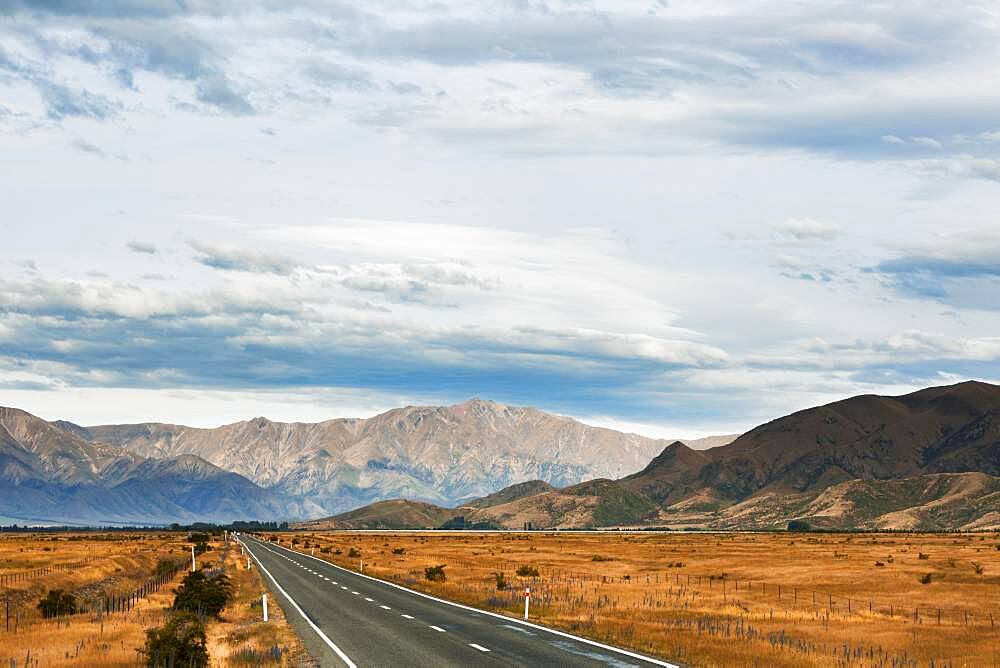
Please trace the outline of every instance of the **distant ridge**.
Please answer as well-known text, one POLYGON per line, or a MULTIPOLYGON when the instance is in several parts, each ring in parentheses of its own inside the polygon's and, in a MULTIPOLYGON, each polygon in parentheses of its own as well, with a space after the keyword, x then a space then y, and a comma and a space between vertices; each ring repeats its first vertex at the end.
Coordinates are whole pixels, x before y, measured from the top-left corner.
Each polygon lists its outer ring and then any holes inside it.
MULTIPOLYGON (((261 417, 212 429, 153 423, 66 428, 94 443, 108 444, 143 457, 171 457, 191 453, 287 497, 306 499, 312 506, 307 517, 335 513, 384 499, 407 498, 452 507, 522 481, 541 480, 553 486, 566 486, 597 477, 618 477, 640 470, 668 441, 589 426, 567 417, 476 398, 453 406, 406 406, 366 419, 337 419, 316 423, 279 423, 261 417)), ((728 441, 731 437, 712 437, 728 441)))
POLYGON ((668 444, 644 469, 618 480, 601 479, 557 489, 516 485, 450 511, 476 521, 492 521, 506 527, 579 528, 602 526, 663 526, 749 529, 783 527, 794 518, 825 528, 971 529, 1000 528, 1000 386, 972 381, 893 397, 864 395, 801 411, 759 426, 727 445, 697 451, 678 441, 668 444))

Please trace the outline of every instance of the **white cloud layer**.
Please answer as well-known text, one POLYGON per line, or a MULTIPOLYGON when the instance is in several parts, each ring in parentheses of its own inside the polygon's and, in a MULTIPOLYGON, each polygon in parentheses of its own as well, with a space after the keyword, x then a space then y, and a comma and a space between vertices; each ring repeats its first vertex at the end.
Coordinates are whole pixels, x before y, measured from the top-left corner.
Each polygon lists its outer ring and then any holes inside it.
POLYGON ((0 181, 6 261, 0 268, 0 402, 85 422, 164 418, 211 424, 256 413, 299 419, 369 413, 401 402, 456 401, 479 395, 676 435, 729 432, 794 409, 855 392, 893 392, 964 378, 1000 379, 1000 241, 996 217, 1000 194, 1000 87, 1000 15, 991 3, 897 6, 857 2, 817 5, 772 2, 324 3, 179 3, 137 0, 125 3, 0 3, 0 151, 10 168, 0 181))

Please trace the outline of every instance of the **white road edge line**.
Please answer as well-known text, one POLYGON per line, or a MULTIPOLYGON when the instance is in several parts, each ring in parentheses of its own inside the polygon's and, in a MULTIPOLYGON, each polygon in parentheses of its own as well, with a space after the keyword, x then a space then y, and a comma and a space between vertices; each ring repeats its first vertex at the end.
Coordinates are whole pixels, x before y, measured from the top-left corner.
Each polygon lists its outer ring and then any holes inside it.
POLYGON ((257 563, 258 567, 269 577, 276 588, 292 605, 315 632, 337 655, 349 668, 357 668, 356 664, 311 620, 309 618, 293 598, 279 585, 274 577, 263 565, 260 560, 245 543, 241 542, 257 563))
MULTIPOLYGON (((617 654, 637 659, 666 668, 681 668, 677 664, 673 664, 628 650, 607 645, 599 642, 547 627, 522 620, 475 608, 443 599, 396 584, 343 568, 337 565, 310 555, 302 554, 322 563, 344 572, 357 576, 431 600, 479 614, 488 615, 510 623, 514 623, 577 641, 591 646, 598 647, 617 654)), ((288 548, 277 546, 281 549, 288 550, 288 548)), ((291 551, 296 554, 302 553, 291 551)))
POLYGON ((491 650, 480 645, 473 643, 469 643, 469 646, 478 650, 482 652, 490 652, 491 650))

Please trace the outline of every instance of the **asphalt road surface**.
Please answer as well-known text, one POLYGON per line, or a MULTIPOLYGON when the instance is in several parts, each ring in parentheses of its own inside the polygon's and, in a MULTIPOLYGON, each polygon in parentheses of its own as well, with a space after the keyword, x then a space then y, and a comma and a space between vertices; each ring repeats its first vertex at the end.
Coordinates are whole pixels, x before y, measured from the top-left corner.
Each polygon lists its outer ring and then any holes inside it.
POLYGON ((310 556, 258 540, 242 534, 238 537, 262 571, 263 579, 282 604, 288 619, 312 655, 324 666, 423 666, 430 667, 469 666, 612 666, 617 668, 673 665, 655 659, 521 621, 451 603, 349 571, 310 556))

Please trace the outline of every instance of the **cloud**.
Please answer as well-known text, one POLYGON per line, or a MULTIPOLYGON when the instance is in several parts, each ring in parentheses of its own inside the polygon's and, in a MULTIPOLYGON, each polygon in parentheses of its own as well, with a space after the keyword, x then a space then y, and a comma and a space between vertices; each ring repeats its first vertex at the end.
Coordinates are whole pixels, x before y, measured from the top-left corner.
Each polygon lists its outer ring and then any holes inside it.
POLYGON ((133 240, 126 244, 127 248, 133 252, 141 254, 154 255, 158 254, 158 250, 156 246, 150 243, 133 240))
POLYGON ((835 223, 820 221, 809 218, 790 218, 781 222, 775 223, 771 226, 780 233, 792 237, 798 241, 817 240, 830 240, 842 235, 844 231, 842 227, 835 223))
POLYGON ((70 117, 82 117, 102 121, 116 117, 120 112, 121 108, 120 104, 102 95, 85 90, 75 91, 66 86, 48 81, 41 81, 36 83, 44 101, 48 117, 54 120, 60 120, 70 117))
POLYGON ((196 261, 208 267, 225 271, 235 271, 253 273, 288 275, 301 265, 294 260, 280 255, 235 249, 221 249, 196 241, 188 241, 189 246, 197 252, 196 261))
POLYGON ((254 108, 244 95, 235 90, 231 81, 221 76, 213 76, 200 79, 196 87, 196 98, 202 102, 235 116, 250 115, 256 113, 254 108))
POLYGON ((967 154, 962 154, 951 158, 939 159, 927 159, 914 162, 914 168, 920 173, 935 176, 945 176, 955 178, 969 178, 1000 182, 1000 159, 989 157, 978 157, 967 154))
POLYGON ((106 153, 99 147, 91 143, 81 139, 75 139, 70 142, 72 147, 82 152, 97 156, 102 158, 107 157, 106 153))
POLYGON ((979 231, 940 237, 929 244, 911 244, 897 251, 897 255, 865 268, 866 272, 880 277, 894 289, 907 296, 945 302, 968 308, 1000 309, 1000 303, 993 298, 1000 285, 1000 236, 994 230, 979 231))

